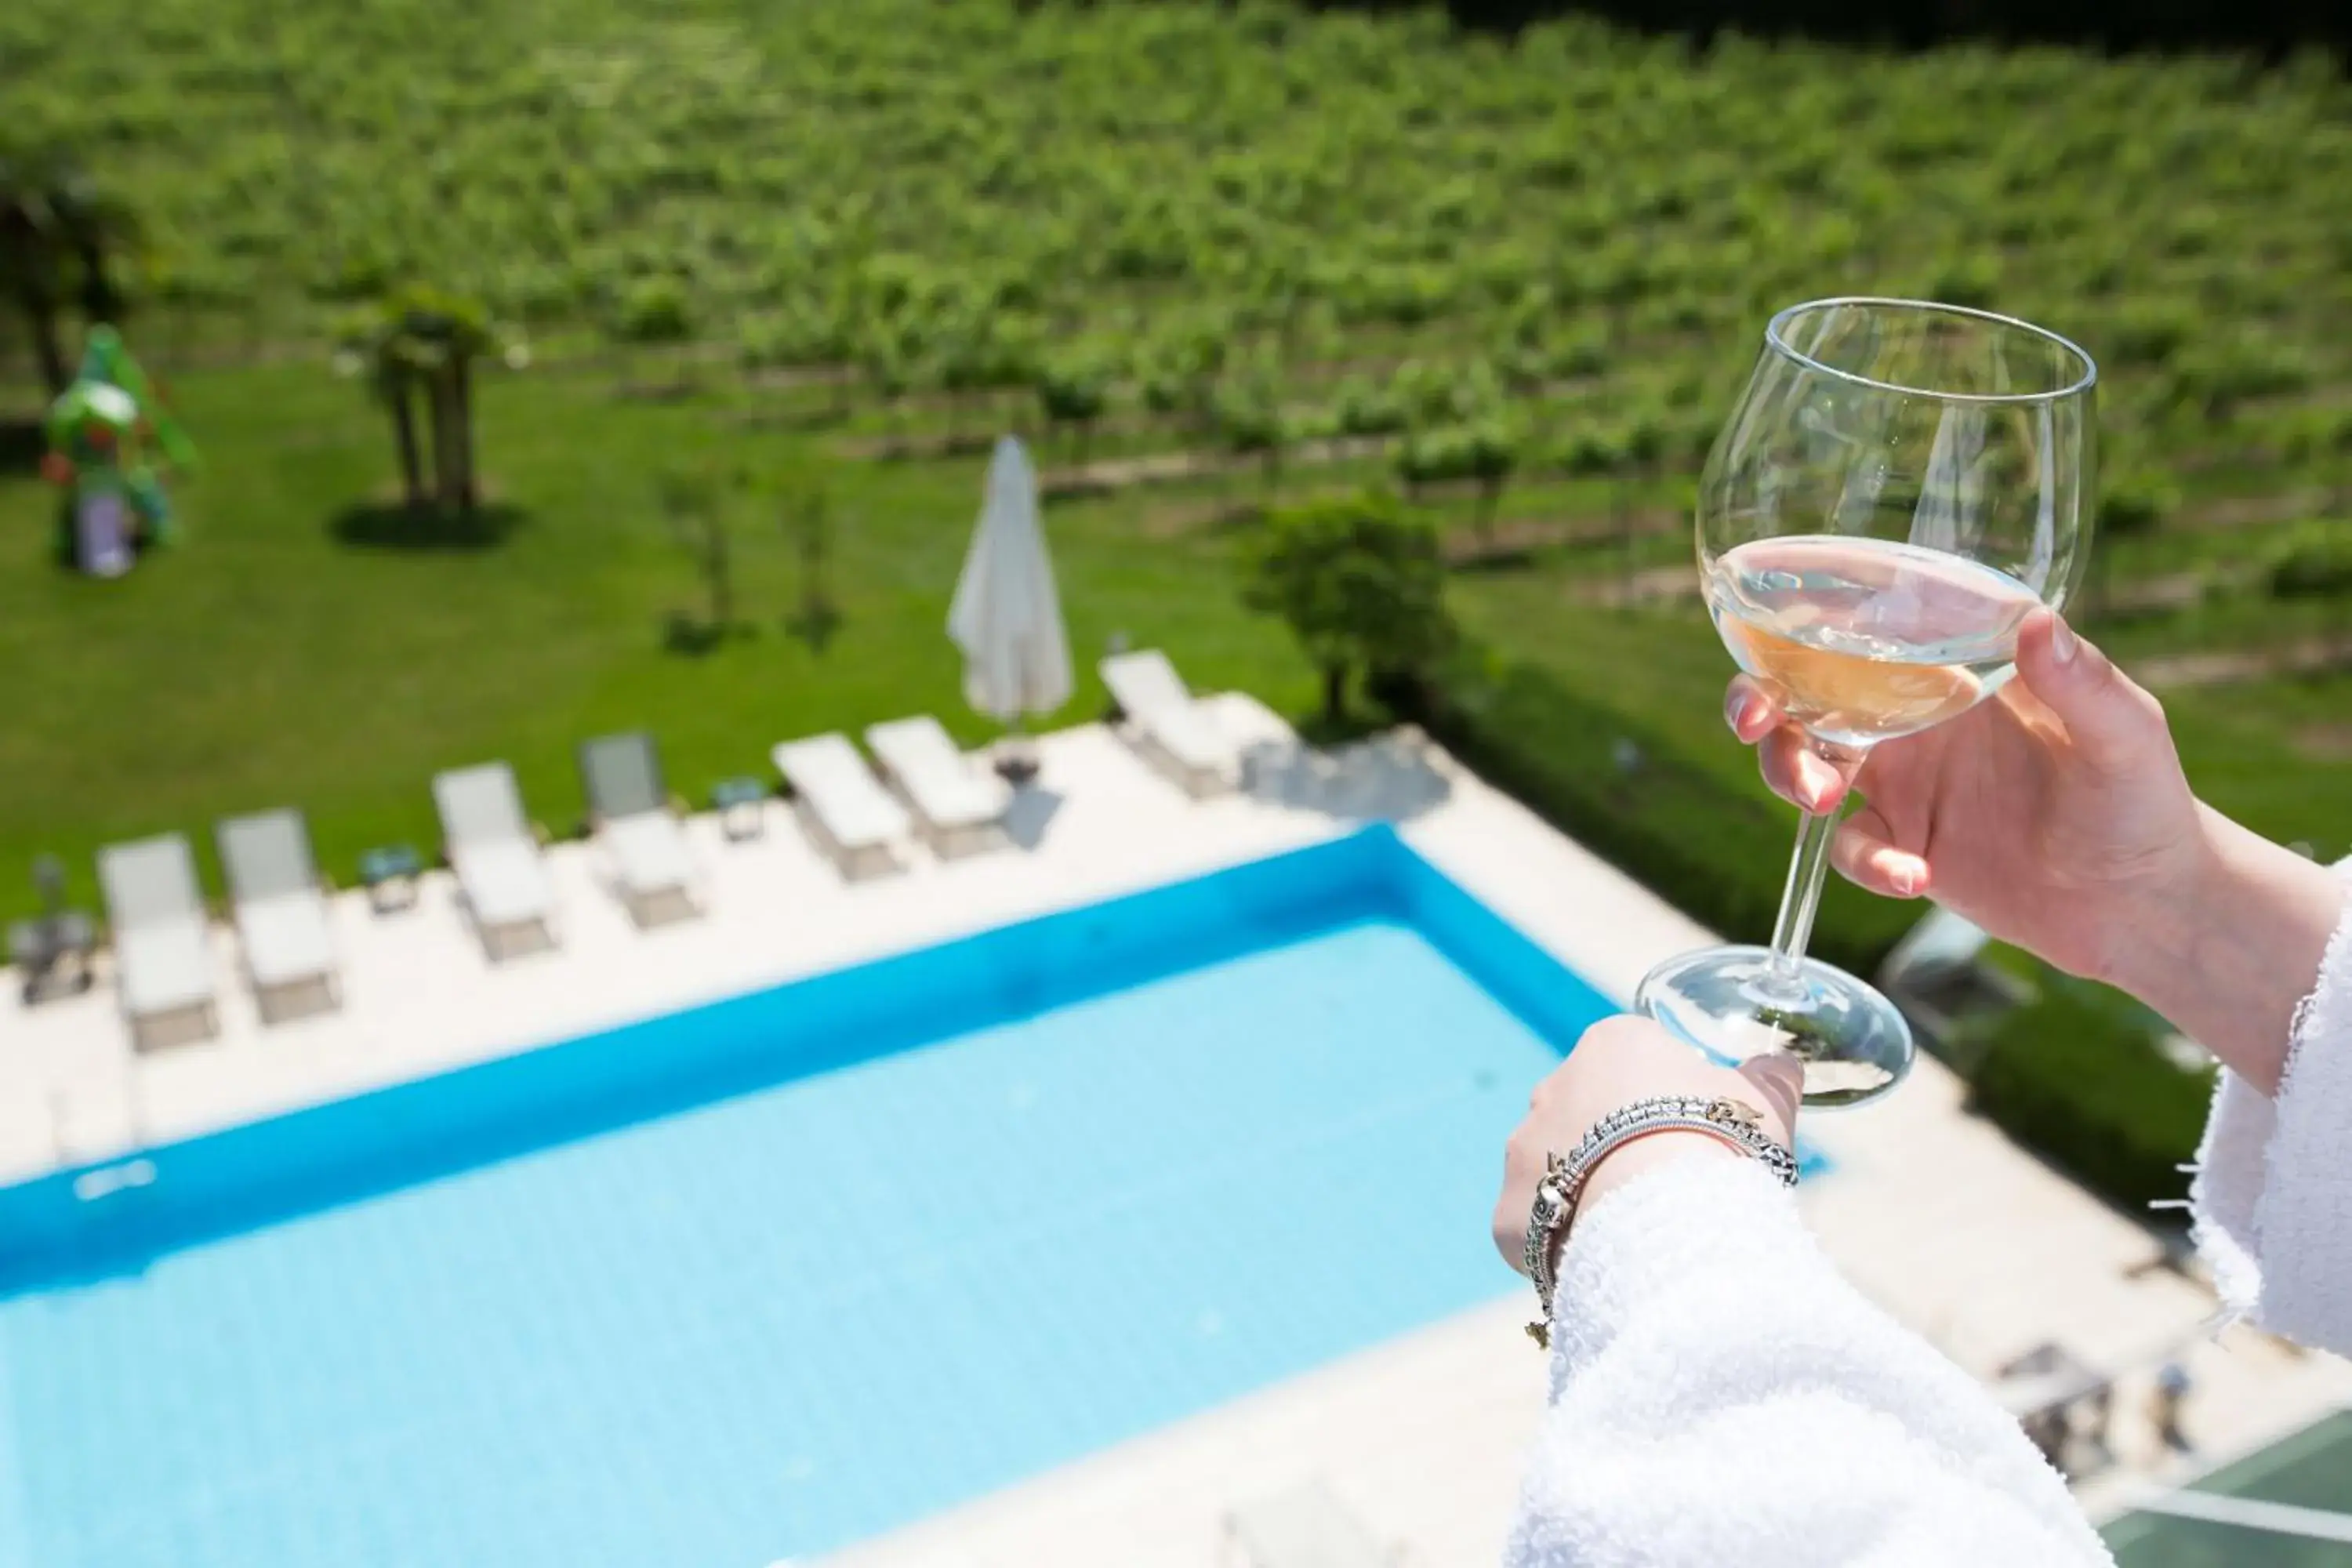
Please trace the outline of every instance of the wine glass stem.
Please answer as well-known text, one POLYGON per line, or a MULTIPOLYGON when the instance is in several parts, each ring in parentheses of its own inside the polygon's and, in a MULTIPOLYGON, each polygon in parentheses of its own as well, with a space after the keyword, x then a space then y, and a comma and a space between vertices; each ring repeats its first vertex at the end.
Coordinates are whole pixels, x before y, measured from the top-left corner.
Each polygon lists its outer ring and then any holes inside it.
MULTIPOLYGON (((1801 820, 1781 904, 1770 944, 1772 955, 1766 984, 1769 990, 1791 998, 1802 995, 1801 972, 1830 864, 1830 851, 1841 814, 1837 807, 1824 813, 1806 813, 1801 820)), ((1814 749, 1850 782, 1862 762, 1862 752, 1816 742, 1814 749)))

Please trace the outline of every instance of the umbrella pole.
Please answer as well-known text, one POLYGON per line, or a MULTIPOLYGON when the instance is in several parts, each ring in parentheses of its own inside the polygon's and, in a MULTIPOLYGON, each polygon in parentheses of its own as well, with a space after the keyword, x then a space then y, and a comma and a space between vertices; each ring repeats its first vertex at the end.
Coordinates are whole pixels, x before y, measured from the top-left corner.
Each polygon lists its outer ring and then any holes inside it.
POLYGON ((1007 735, 998 743, 994 763, 995 771, 1009 783, 1017 787, 1024 785, 1035 778, 1042 768, 1034 746, 1030 741, 1025 728, 1025 715, 1016 715, 1008 727, 1007 735))

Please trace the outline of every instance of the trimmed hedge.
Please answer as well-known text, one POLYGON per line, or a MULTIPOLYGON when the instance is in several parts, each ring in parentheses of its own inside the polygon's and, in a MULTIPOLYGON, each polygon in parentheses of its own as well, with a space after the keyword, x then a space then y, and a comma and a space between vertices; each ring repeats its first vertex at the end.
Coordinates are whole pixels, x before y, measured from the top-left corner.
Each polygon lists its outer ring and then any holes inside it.
MULTIPOLYGON (((1700 922, 1736 941, 1767 942, 1779 907, 1798 818, 1792 810, 1734 787, 1680 755, 1635 721, 1566 687, 1546 672, 1467 649, 1418 681, 1383 680, 1379 693, 1400 716, 1413 719, 1470 767, 1700 922)), ((1877 899, 1832 878, 1810 950, 1826 961, 1867 977, 1921 912, 1921 907, 1877 899)))
POLYGON ((2183 1195, 2189 1180, 2177 1167, 2193 1158, 2211 1095, 2212 1073, 2183 1071, 2160 1054, 2146 1023, 2124 998, 2079 983, 2060 981, 2038 1001, 1992 1020, 1979 1039, 1983 1053, 1970 1082, 1974 1107, 2019 1142, 2041 1152, 2086 1185, 2129 1210, 2183 1195))

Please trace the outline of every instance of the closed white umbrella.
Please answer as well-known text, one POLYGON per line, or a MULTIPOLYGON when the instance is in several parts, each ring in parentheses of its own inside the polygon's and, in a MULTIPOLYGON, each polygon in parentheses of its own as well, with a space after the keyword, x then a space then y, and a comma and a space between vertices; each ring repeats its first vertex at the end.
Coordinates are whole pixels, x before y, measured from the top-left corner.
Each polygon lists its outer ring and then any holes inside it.
POLYGON ((1046 713, 1066 703, 1073 690, 1069 648, 1040 523, 1034 473, 1020 440, 1008 437, 998 441, 988 474, 985 503, 961 575, 949 618, 949 634, 966 657, 965 694, 973 709, 1016 727, 1024 715, 1046 713))

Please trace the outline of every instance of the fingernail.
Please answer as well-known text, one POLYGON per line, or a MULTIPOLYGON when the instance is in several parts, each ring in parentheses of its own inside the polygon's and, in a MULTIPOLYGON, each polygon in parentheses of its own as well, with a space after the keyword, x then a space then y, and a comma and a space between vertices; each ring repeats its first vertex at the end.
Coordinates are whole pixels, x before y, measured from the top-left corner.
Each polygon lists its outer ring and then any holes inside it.
POLYGON ((2053 618, 2052 639, 2052 652, 2054 661, 2062 666, 2073 663, 2079 648, 2079 639, 2064 618, 2058 616, 2053 618))
POLYGON ((1725 712, 1726 721, 1735 734, 1743 733, 1750 711, 1751 699, 1742 693, 1734 692, 1727 700, 1725 712))
POLYGON ((1906 897, 1916 895, 1919 889, 1919 878, 1915 870, 1906 868, 1894 873, 1891 878, 1891 883, 1897 894, 1906 897))
POLYGON ((1827 763, 1809 754, 1803 763, 1801 787, 1809 810, 1819 811, 1833 787, 1837 775, 1827 763))

